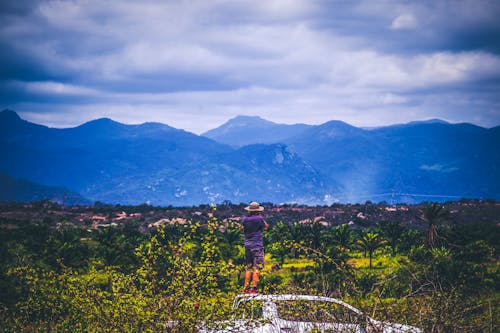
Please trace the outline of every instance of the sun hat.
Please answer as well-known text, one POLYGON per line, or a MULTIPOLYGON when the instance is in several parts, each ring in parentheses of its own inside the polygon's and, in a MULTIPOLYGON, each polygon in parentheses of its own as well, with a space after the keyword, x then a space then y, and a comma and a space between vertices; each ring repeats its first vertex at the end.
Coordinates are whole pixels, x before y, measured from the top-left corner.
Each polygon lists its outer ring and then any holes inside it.
POLYGON ((251 202, 248 207, 243 208, 247 211, 252 212, 260 212, 264 210, 264 207, 260 206, 261 205, 257 202, 251 202))

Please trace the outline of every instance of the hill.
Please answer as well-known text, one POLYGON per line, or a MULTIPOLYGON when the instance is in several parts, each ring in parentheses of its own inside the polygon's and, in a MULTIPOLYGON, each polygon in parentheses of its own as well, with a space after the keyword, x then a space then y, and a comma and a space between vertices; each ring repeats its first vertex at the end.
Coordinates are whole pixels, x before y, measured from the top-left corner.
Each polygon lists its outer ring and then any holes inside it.
POLYGON ((239 147, 252 144, 269 144, 285 142, 289 138, 297 135, 301 133, 305 130, 311 127, 310 125, 300 124, 291 125, 277 124, 255 116, 237 116, 224 124, 201 135, 221 143, 230 145, 235 147, 239 147))
POLYGON ((336 122, 330 122, 310 129, 287 142, 301 156, 325 174, 335 178, 346 191, 347 201, 359 202, 365 200, 407 202, 452 200, 464 197, 471 198, 497 198, 500 194, 500 150, 498 146, 499 127, 487 129, 469 124, 451 124, 436 121, 384 127, 372 130, 364 130, 336 122))
POLYGON ((272 156, 278 154, 285 163, 276 164, 274 159, 252 159, 249 149, 237 150, 204 137, 157 123, 147 123, 139 125, 124 125, 108 119, 98 119, 74 128, 56 129, 34 124, 21 119, 15 112, 6 110, 0 113, 0 150, 1 156, 0 171, 12 177, 26 179, 35 183, 66 187, 94 201, 127 204, 149 203, 163 205, 189 205, 227 200, 239 202, 248 202, 257 196, 271 198, 277 202, 287 202, 300 198, 312 198, 316 202, 318 193, 326 191, 320 187, 303 187, 297 179, 304 183, 316 182, 317 172, 311 167, 304 167, 305 163, 297 156, 288 154, 278 146, 259 146, 254 156, 272 156), (263 177, 267 185, 259 187, 262 182, 263 177), (257 187, 263 191, 257 192, 257 187))
POLYGON ((138 125, 125 125, 106 118, 95 120, 73 128, 56 129, 31 123, 21 119, 15 112, 6 110, 0 113, 0 172, 14 178, 54 187, 64 187, 94 201, 127 204, 149 204, 183 206, 228 200, 237 203, 255 200, 279 203, 328 204, 335 202, 352 202, 379 201, 414 203, 424 201, 442 201, 466 198, 500 198, 500 127, 488 129, 468 124, 451 124, 437 120, 382 127, 369 130, 355 127, 340 121, 332 121, 319 125, 278 125, 260 118, 237 117, 209 134, 233 145, 226 144, 158 123, 146 123, 138 125))
POLYGON ((26 202, 33 202, 37 201, 48 200, 66 205, 81 205, 90 204, 90 201, 78 194, 61 187, 51 187, 38 184, 24 180, 14 179, 4 174, 0 173, 0 202, 17 202, 21 203, 26 202))
POLYGON ((260 118, 240 116, 230 120, 225 124, 204 134, 219 142, 240 146, 245 144, 270 143, 282 143, 316 169, 322 176, 322 180, 340 190, 335 192, 334 197, 344 202, 362 202, 366 200, 376 201, 409 202, 455 200, 462 198, 498 198, 500 194, 500 132, 499 127, 488 129, 468 124, 453 124, 437 119, 369 129, 358 128, 340 121, 331 121, 317 126, 303 125, 279 125, 260 118))

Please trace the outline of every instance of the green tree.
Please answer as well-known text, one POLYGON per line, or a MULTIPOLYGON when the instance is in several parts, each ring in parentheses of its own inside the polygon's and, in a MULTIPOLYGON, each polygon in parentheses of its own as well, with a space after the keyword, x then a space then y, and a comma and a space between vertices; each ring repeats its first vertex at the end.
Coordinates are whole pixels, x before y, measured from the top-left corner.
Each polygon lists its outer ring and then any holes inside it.
MULTIPOLYGON (((295 221, 290 226, 290 234, 291 242, 295 244, 302 244, 306 236, 305 227, 300 224, 299 222, 295 221)), ((297 259, 299 256, 299 252, 297 247, 293 246, 291 249, 292 254, 293 258, 297 259)))
POLYGON ((386 242, 378 233, 369 231, 362 234, 361 238, 357 241, 357 244, 366 252, 364 253, 368 253, 369 259, 369 268, 372 269, 372 263, 373 253, 379 248, 383 246, 386 242))
POLYGON ((424 207, 423 212, 423 219, 428 223, 428 227, 427 240, 429 248, 434 248, 436 245, 436 239, 438 235, 437 228, 437 224, 448 216, 448 211, 441 205, 437 203, 430 203, 424 207))
POLYGON ((280 221, 270 229, 269 233, 269 237, 270 243, 268 247, 269 252, 278 260, 280 265, 283 266, 285 259, 289 255, 290 251, 290 247, 288 243, 291 239, 290 226, 282 221, 280 221))
POLYGON ((346 224, 342 224, 344 225, 334 227, 332 230, 332 239, 334 243, 335 244, 340 247, 341 250, 344 251, 348 249, 352 243, 353 242, 353 238, 352 231, 348 225, 346 224))
POLYGON ((401 223, 394 221, 388 221, 384 220, 379 222, 378 226, 391 247, 393 256, 396 254, 399 243, 400 243, 401 237, 404 231, 404 228, 401 223))
POLYGON ((320 249, 322 246, 325 234, 325 229, 326 229, 322 224, 317 221, 312 221, 314 222, 309 223, 305 229, 305 233, 308 244, 311 248, 316 249, 320 249))

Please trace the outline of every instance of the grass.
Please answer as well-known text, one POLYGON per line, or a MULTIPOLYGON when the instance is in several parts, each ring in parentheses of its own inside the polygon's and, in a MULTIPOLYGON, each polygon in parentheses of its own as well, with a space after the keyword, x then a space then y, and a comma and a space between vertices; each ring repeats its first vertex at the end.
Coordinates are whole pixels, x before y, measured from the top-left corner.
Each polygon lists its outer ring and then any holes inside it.
MULTIPOLYGON (((369 268, 369 258, 364 256, 363 251, 355 251, 349 252, 350 259, 347 262, 360 272, 366 272, 370 271, 376 274, 385 275, 389 274, 399 268, 401 260, 406 260, 406 256, 399 255, 393 256, 385 251, 380 250, 375 253, 372 259, 372 269, 369 268)), ((315 266, 315 262, 313 260, 306 258, 286 258, 285 262, 278 271, 272 271, 272 267, 279 262, 269 254, 266 254, 266 263, 264 271, 268 273, 277 273, 280 275, 285 276, 294 270, 302 271, 314 266, 315 266)))
POLYGON ((314 261, 306 258, 300 258, 298 259, 289 259, 285 260, 285 262, 282 268, 285 269, 293 269, 291 268, 298 269, 304 269, 315 265, 314 261))
MULTIPOLYGON (((401 260, 405 260, 407 257, 400 255, 393 256, 385 252, 381 251, 377 251, 373 256, 372 261, 372 269, 373 273, 378 272, 382 274, 386 274, 391 272, 398 268, 401 260)), ((354 252, 350 254, 351 258, 347 262, 357 269, 364 271, 370 270, 369 267, 369 258, 364 256, 363 252, 354 252)))

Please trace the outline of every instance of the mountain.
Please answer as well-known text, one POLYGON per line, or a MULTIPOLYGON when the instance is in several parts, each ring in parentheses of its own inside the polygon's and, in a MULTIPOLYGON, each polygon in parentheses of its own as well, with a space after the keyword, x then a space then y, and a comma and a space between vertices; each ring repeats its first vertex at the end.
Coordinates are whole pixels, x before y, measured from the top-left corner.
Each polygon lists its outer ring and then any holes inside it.
MULTIPOLYGON (((310 204, 327 203, 340 191, 335 183, 325 181, 325 177, 319 173, 316 169, 287 147, 281 144, 266 145, 262 144, 246 146, 234 151, 225 154, 221 154, 217 160, 207 161, 201 161, 199 168, 194 167, 190 173, 185 176, 186 180, 197 175, 194 173, 201 169, 203 175, 201 182, 204 191, 209 194, 213 201, 219 202, 225 199, 219 194, 225 194, 225 198, 234 202, 248 202, 249 197, 253 200, 279 203, 288 202, 297 202, 310 204)), ((186 183, 183 178, 180 183, 186 183)))
POLYGON ((300 199, 314 198, 310 203, 317 202, 318 193, 326 190, 302 185, 315 180, 317 173, 296 155, 281 151, 283 162, 280 169, 274 159, 255 159, 251 155, 272 156, 280 147, 262 145, 253 153, 247 149, 237 150, 213 140, 157 123, 147 123, 139 125, 124 125, 108 119, 98 119, 74 128, 56 129, 30 123, 22 119, 12 111, 2 111, 0 115, 0 171, 12 177, 57 187, 65 187, 95 201, 128 204, 148 203, 163 205, 189 205, 212 202, 219 199, 240 202, 247 202, 254 199, 259 192, 251 187, 267 190, 267 194, 259 197, 268 196, 277 202, 288 202, 300 199), (259 184, 265 174, 266 186, 259 184), (270 184, 274 180, 280 180, 270 184))
POLYGON ((35 182, 52 186, 64 186, 90 199, 106 202, 139 203, 148 201, 165 203, 163 195, 154 190, 157 180, 151 176, 159 173, 172 174, 179 170, 186 170, 191 165, 204 158, 209 158, 232 149, 228 146, 222 145, 206 138, 158 123, 147 123, 140 125, 124 125, 108 119, 98 119, 74 128, 55 129, 29 123, 13 115, 11 111, 3 111, 0 115, 1 130, 0 141, 1 162, 0 171, 12 177, 25 179, 35 182))
MULTIPOLYGON (((112 203, 186 206, 228 200, 237 203, 255 200, 279 203, 328 204, 335 202, 359 202, 370 201, 408 202, 456 200, 462 198, 487 198, 500 199, 500 127, 488 129, 468 124, 451 124, 436 120, 381 127, 368 130, 355 127, 340 121, 332 121, 319 125, 278 125, 260 118, 238 117, 210 133, 224 144, 204 136, 200 136, 159 123, 146 123, 138 125, 125 125, 106 118, 94 120, 73 128, 56 129, 31 123, 20 118, 14 111, 0 111, 0 172, 10 178, 28 180, 33 193, 40 192, 35 185, 39 184, 76 193, 90 200, 112 203)), ((2 189, 2 200, 13 200, 14 192, 2 189)))
POLYGON ((455 200, 463 197, 472 198, 500 198, 500 153, 498 135, 498 128, 487 129, 469 124, 450 124, 440 121, 430 121, 383 127, 371 130, 362 130, 343 123, 331 122, 312 128, 287 142, 302 157, 322 172, 337 180, 340 186, 344 189, 344 201, 357 202, 365 200, 409 202, 455 200))
POLYGON ((236 147, 240 147, 252 144, 269 144, 280 143, 291 137, 296 136, 312 126, 301 124, 290 125, 278 124, 268 121, 256 116, 237 116, 224 124, 203 134, 202 135, 218 142, 236 147))
POLYGON ((38 184, 24 180, 14 179, 4 174, 0 173, 0 201, 7 202, 29 202, 45 200, 49 200, 68 205, 73 205, 80 204, 78 205, 90 204, 91 202, 78 194, 70 191, 67 189, 59 187, 51 187, 38 184))

